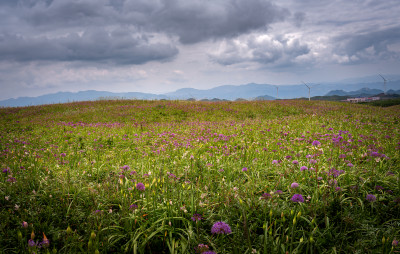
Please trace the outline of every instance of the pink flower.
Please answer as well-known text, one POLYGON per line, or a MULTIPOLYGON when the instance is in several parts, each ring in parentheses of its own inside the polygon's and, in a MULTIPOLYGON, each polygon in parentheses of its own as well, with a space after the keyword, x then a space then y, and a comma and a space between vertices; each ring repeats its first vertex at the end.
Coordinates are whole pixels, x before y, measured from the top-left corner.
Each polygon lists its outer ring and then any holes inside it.
POLYGON ((299 186, 299 184, 295 182, 294 181, 291 185, 291 188, 298 188, 299 186))

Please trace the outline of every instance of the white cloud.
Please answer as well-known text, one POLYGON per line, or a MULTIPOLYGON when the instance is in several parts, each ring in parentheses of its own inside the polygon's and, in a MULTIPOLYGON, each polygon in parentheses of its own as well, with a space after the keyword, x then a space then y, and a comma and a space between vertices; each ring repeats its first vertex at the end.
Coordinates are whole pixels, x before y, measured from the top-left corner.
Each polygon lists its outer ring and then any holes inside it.
POLYGON ((217 63, 224 65, 229 65, 247 62, 253 62, 265 65, 286 65, 295 64, 297 61, 301 61, 301 56, 309 55, 310 49, 306 43, 302 42, 298 35, 292 34, 279 35, 275 36, 268 34, 257 33, 257 34, 244 35, 232 40, 225 40, 221 42, 218 48, 215 52, 210 53, 210 58, 217 63))

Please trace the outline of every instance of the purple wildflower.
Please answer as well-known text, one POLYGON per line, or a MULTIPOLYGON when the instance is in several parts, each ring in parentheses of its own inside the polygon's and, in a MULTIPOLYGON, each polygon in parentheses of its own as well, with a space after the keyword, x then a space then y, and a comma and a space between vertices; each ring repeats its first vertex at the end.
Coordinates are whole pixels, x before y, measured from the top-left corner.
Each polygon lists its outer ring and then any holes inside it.
POLYGON ((316 140, 315 139, 312 143, 313 146, 318 146, 322 144, 318 141, 316 140))
POLYGON ((4 173, 7 173, 11 170, 9 168, 5 168, 1 171, 4 173))
POLYGON ((366 196, 366 200, 370 202, 375 202, 376 200, 376 196, 372 194, 367 194, 366 196))
POLYGON ((212 251, 205 251, 207 252, 202 252, 202 254, 216 254, 216 252, 212 251))
POLYGON ((177 178, 176 175, 172 174, 174 173, 167 172, 168 176, 169 177, 174 179, 177 178))
POLYGON ((328 174, 329 176, 331 175, 335 178, 344 173, 346 172, 343 170, 337 170, 334 168, 333 168, 329 170, 328 174))
POLYGON ((7 182, 11 182, 12 183, 16 182, 16 178, 13 177, 9 177, 7 180, 7 182))
POLYGON ((371 152, 370 156, 374 157, 378 157, 381 155, 377 152, 371 152))
POLYGON ((298 202, 303 203, 304 201, 304 199, 302 195, 300 194, 294 194, 292 198, 291 199, 292 202, 298 202))
POLYGON ((194 216, 191 217, 192 220, 198 222, 196 221, 201 221, 202 220, 202 216, 199 214, 196 213, 192 215, 194 216))
POLYGON ((355 166, 351 163, 348 163, 347 165, 348 167, 352 167, 355 166))
POLYGON ((262 199, 267 199, 271 198, 271 194, 267 193, 263 193, 262 195, 262 199))
POLYGON ((300 185, 296 182, 294 182, 291 184, 291 188, 298 188, 299 186, 300 185))
POLYGON ((276 160, 273 160, 272 163, 273 164, 277 164, 280 163, 276 160))
POLYGON ((130 166, 126 165, 125 165, 120 168, 126 171, 130 169, 130 166))
POLYGON ((138 208, 138 205, 134 204, 130 205, 129 209, 132 210, 134 210, 138 208))
POLYGON ((46 236, 40 244, 41 247, 45 247, 45 248, 49 247, 50 243, 50 242, 47 238, 46 236))
POLYGON ((232 232, 230 226, 226 223, 222 221, 215 222, 211 229, 211 233, 214 234, 228 234, 232 232))
POLYGON ((398 240, 394 239, 392 242, 392 246, 394 247, 398 246, 399 242, 398 240))
POLYGON ((243 168, 242 169, 243 172, 247 172, 249 170, 245 167, 243 168))
POLYGON ((140 191, 144 191, 145 189, 145 185, 143 183, 139 182, 138 184, 137 182, 136 188, 140 191))
POLYGON ((281 190, 277 190, 276 189, 275 194, 279 194, 277 195, 282 194, 283 194, 283 191, 281 190))
POLYGON ((311 164, 316 164, 317 162, 318 161, 314 159, 310 159, 309 162, 311 164))
POLYGON ((294 160, 291 162, 295 165, 296 165, 300 163, 296 160, 294 160))
POLYGON ((34 240, 30 239, 28 241, 28 245, 29 247, 33 247, 36 246, 36 242, 35 244, 34 240))
POLYGON ((302 166, 300 169, 300 171, 304 171, 309 169, 305 166, 302 166))
POLYGON ((22 227, 24 228, 28 228, 28 223, 25 221, 22 222, 22 227))
POLYGON ((60 156, 62 157, 66 157, 66 153, 61 153, 60 156))

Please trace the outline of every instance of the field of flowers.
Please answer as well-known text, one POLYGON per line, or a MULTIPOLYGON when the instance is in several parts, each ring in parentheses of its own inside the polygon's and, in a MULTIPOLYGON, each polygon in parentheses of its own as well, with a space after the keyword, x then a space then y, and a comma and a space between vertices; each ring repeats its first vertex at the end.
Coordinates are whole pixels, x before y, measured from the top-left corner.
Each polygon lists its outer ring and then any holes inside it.
POLYGON ((400 106, 382 108, 370 106, 318 101, 224 102, 154 101, 120 100, 111 101, 81 102, 18 108, 0 108, 0 253, 219 253, 400 253, 400 124, 400 106))

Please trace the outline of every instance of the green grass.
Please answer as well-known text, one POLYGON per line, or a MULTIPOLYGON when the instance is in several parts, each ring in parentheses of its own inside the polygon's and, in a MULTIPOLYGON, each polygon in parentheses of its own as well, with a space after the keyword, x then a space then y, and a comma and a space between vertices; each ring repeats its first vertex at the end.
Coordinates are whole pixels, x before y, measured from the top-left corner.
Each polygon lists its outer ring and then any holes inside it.
POLYGON ((400 236, 400 131, 399 126, 400 106, 394 106, 376 110, 376 107, 333 102, 292 100, 270 101, 216 102, 112 100, 0 109, 0 253, 200 253, 199 245, 216 253, 393 253, 400 252, 400 246, 394 246, 400 236), (218 220, 227 223, 233 232, 227 234, 212 234, 211 229, 218 220), (291 202, 293 194, 301 194, 305 202, 291 202), (376 200, 367 200, 367 194, 373 194, 376 200), (138 188, 137 183, 144 183, 145 189, 138 188), (299 184, 298 188, 290 187, 295 182, 299 184), (191 220, 195 213, 200 220, 191 220), (46 236, 50 243, 43 242, 46 236))

